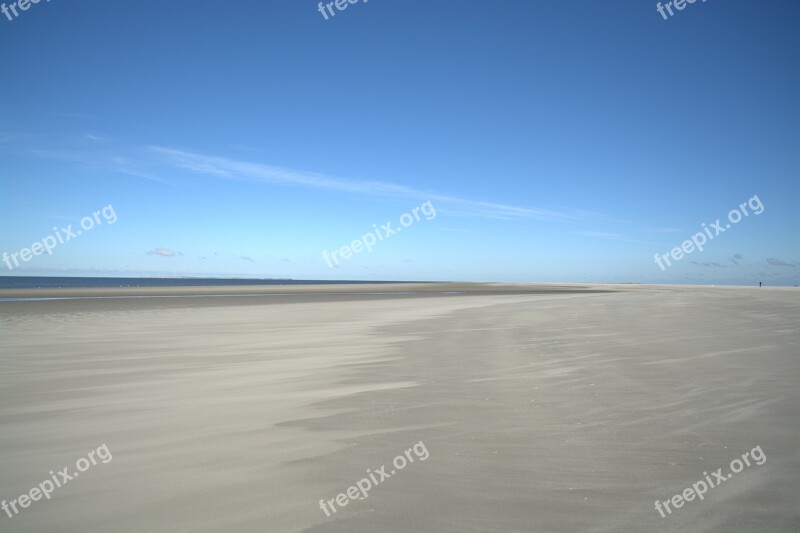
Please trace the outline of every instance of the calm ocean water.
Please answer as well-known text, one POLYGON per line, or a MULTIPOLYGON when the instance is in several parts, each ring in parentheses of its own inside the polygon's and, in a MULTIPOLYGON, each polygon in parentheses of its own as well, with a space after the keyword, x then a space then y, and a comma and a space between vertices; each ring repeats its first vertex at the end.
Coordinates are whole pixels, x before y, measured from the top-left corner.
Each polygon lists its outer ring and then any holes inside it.
POLYGON ((16 289, 29 288, 59 288, 121 287, 214 286, 272 285, 274 285, 344 284, 351 283, 365 284, 392 283, 397 282, 377 281, 341 281, 305 280, 249 279, 195 278, 123 278, 101 277, 44 277, 22 276, 0 276, 0 288, 12 288, 16 289))

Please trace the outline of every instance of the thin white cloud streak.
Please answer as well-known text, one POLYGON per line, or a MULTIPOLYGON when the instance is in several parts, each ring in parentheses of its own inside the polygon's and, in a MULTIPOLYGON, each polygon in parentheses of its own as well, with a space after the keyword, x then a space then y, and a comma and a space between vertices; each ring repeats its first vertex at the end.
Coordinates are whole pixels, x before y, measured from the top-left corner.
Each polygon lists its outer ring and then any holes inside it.
POLYGON ((171 185, 175 185, 175 184, 152 173, 138 168, 134 162, 126 158, 119 156, 111 158, 109 166, 116 172, 142 178, 152 181, 171 185))
POLYGON ((0 131, 0 144, 4 144, 13 142, 32 137, 32 135, 26 133, 5 131, 0 131))
MULTIPOLYGON (((339 191, 368 195, 412 198, 436 203, 438 211, 455 216, 474 217, 501 220, 537 220, 559 222, 622 222, 601 213, 575 209, 562 209, 558 210, 522 207, 498 203, 472 200, 417 190, 406 186, 385 182, 356 180, 334 177, 323 174, 213 156, 159 146, 148 146, 148 151, 159 156, 160 162, 176 168, 220 179, 281 184, 339 191)), ((145 161, 122 156, 88 155, 65 151, 30 149, 22 150, 29 155, 78 163, 88 166, 106 168, 111 171, 170 185, 178 184, 160 176, 166 173, 160 169, 154 172, 145 161)))
POLYGON ((176 255, 175 251, 168 248, 162 247, 156 247, 156 248, 145 253, 148 255, 155 255, 165 257, 173 257, 176 255))
POLYGON ((152 152, 159 155, 167 163, 185 170, 218 178, 237 181, 251 181, 301 186, 361 194, 385 196, 398 196, 429 200, 439 205, 444 204, 451 206, 450 213, 463 215, 506 220, 529 219, 568 222, 609 219, 602 214, 586 211, 570 209, 563 209, 559 211, 537 208, 528 208, 490 202, 469 200, 445 195, 430 193, 391 183, 372 181, 363 181, 340 178, 318 173, 302 171, 258 163, 254 163, 213 156, 158 146, 149 146, 152 152))
POLYGON ((583 231, 581 232, 577 232, 577 234, 585 236, 602 238, 611 239, 627 239, 622 235, 618 234, 601 232, 587 231, 583 231))
POLYGON ((664 246, 664 243, 657 243, 649 241, 643 241, 629 238, 623 235, 612 233, 589 231, 577 231, 575 234, 587 237, 611 240, 653 245, 664 246))
POLYGON ((45 150, 28 148, 22 151, 30 156, 76 163, 89 167, 100 168, 157 182, 170 185, 174 184, 154 174, 139 168, 133 160, 122 156, 89 156, 61 150, 45 150))

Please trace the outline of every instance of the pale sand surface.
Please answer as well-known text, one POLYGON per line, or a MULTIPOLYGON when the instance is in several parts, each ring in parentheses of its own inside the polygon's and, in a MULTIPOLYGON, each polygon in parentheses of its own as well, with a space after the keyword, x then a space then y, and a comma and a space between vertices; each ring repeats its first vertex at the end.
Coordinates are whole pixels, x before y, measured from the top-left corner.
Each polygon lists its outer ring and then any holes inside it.
MULTIPOLYGON (((0 531, 114 532, 319 531, 528 532, 571 531, 797 531, 800 524, 800 293, 797 289, 616 286, 579 286, 428 284, 411 286, 317 287, 239 297, 90 299, 0 303, 0 499, 12 500, 63 468, 105 443, 114 455, 11 519, 0 510, 0 531), (319 499, 329 499, 421 440, 431 455, 410 465, 328 519, 318 506, 319 499), (654 500, 666 500, 756 446, 762 447, 768 461, 749 468, 664 519, 654 510, 654 500)), ((109 291, 68 296, 112 295, 109 291)))

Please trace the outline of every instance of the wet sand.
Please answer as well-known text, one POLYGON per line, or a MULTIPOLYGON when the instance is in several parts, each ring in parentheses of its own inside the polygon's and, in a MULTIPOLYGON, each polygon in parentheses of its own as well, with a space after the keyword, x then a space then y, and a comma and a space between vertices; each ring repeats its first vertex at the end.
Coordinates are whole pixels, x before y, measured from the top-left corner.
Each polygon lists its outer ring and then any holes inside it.
POLYGON ((12 500, 83 456, 105 443, 114 456, 10 518, 0 510, 0 531, 15 531, 206 531, 796 531, 800 520, 800 426, 796 423, 800 412, 800 292, 796 289, 757 288, 466 284, 295 287, 223 288, 18 292, 0 291, 0 298, 83 298, 0 303, 0 499, 12 500), (430 456, 405 468, 329 518, 320 510, 319 499, 328 500, 421 440, 430 456), (767 457, 663 519, 654 508, 654 500, 666 500, 758 445, 767 457))

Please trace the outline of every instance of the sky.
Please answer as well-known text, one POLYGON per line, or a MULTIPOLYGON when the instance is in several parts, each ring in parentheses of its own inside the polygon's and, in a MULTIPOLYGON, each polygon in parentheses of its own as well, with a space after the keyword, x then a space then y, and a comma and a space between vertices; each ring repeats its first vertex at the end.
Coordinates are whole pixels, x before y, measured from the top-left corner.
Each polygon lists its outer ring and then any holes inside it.
POLYGON ((44 0, 0 17, 0 227, 0 275, 193 276, 355 280, 416 280, 796 285, 800 282, 799 191, 800 175, 800 3, 793 0, 701 0, 662 16, 650 0, 535 0, 357 0, 343 10, 304 0, 135 0, 44 0))

